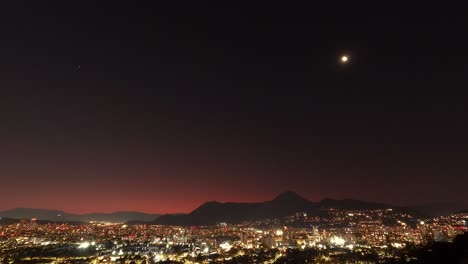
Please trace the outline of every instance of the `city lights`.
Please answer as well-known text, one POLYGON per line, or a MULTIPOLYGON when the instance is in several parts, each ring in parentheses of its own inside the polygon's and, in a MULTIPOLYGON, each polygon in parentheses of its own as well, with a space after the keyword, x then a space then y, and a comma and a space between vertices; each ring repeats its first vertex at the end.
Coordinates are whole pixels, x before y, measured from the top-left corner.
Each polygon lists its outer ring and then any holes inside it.
POLYGON ((78 248, 83 249, 84 249, 88 248, 91 244, 88 242, 85 242, 81 243, 78 247, 78 248))
POLYGON ((38 220, 25 220, 9 225, 0 226, 0 248, 9 252, 31 252, 38 248, 44 251, 54 252, 63 248, 77 249, 55 263, 66 260, 70 263, 80 260, 86 263, 96 263, 123 262, 136 257, 150 261, 167 261, 195 263, 197 259, 207 260, 214 257, 220 262, 243 257, 255 258, 260 250, 266 251, 264 258, 270 262, 289 255, 280 253, 288 249, 296 249, 303 253, 311 249, 320 254, 310 259, 312 263, 325 260, 337 263, 336 254, 371 254, 384 256, 389 249, 404 252, 408 245, 422 247, 434 242, 449 242, 468 231, 466 225, 468 214, 455 214, 440 217, 419 219, 407 213, 386 209, 362 210, 329 209, 323 210, 321 217, 313 214, 297 213, 284 217, 243 222, 239 224, 226 223, 210 226, 187 227, 138 224, 85 223, 72 225, 59 223, 47 224, 37 224, 38 220))

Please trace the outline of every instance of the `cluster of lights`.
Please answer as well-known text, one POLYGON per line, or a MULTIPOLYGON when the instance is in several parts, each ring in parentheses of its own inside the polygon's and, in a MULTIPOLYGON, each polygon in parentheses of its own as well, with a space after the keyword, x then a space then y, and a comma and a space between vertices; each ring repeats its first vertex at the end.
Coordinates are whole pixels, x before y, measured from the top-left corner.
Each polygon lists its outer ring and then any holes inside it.
POLYGON ((85 242, 80 243, 78 247, 80 249, 85 249, 91 246, 95 246, 97 244, 94 241, 90 242, 85 241, 85 242))
POLYGON ((250 223, 244 223, 237 226, 222 224, 216 226, 190 229, 175 227, 97 223, 90 225, 69 226, 65 225, 40 225, 34 221, 0 228, 0 236, 12 239, 10 240, 0 240, 0 248, 13 240, 16 251, 34 245, 62 244, 62 242, 53 240, 58 235, 66 237, 69 243, 74 243, 81 253, 90 253, 86 249, 94 249, 102 255, 97 255, 97 260, 114 262, 128 255, 139 254, 155 261, 169 260, 180 260, 189 256, 195 258, 201 255, 205 258, 212 258, 213 253, 219 255, 225 260, 233 259, 237 256, 249 254, 249 250, 261 248, 270 248, 285 249, 291 247, 297 247, 301 249, 312 248, 331 250, 347 249, 351 251, 361 252, 367 248, 384 248, 403 249, 410 243, 419 244, 425 243, 424 234, 433 234, 434 241, 450 241, 458 234, 467 229, 466 224, 468 215, 454 215, 429 219, 416 219, 406 214, 393 212, 389 209, 384 209, 366 211, 329 209, 330 218, 323 219, 301 213, 286 217, 287 221, 282 227, 278 221, 264 220, 270 226, 260 229, 257 224, 264 224, 258 219, 253 227, 250 223), (383 218, 395 219, 395 226, 384 226, 383 218), (186 248, 180 253, 173 253, 172 247, 181 245, 186 248), (364 245, 358 241, 354 232, 367 241, 364 245), (308 227, 292 227, 297 222, 306 223, 308 227), (113 239, 113 245, 102 243, 103 239, 113 239), (316 228, 322 223, 321 232, 316 228), (126 243, 136 246, 125 247, 126 243), (41 234, 51 234, 41 238, 41 234))
POLYGON ((224 250, 225 251, 229 251, 232 247, 232 245, 227 242, 223 242, 225 243, 220 244, 220 248, 224 250))
POLYGON ((344 246, 345 242, 346 241, 342 238, 337 236, 333 236, 332 238, 331 236, 330 243, 331 243, 337 246, 342 246, 340 247, 344 246))

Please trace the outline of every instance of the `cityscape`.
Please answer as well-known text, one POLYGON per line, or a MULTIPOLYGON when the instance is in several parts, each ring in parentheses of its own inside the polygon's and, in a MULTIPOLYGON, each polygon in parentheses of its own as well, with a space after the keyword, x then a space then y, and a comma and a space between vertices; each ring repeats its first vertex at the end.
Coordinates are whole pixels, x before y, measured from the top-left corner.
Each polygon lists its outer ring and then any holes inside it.
MULTIPOLYGON (((320 206, 312 208, 304 207, 304 199, 294 192, 285 192, 267 203, 278 217, 246 216, 233 222, 218 222, 207 225, 172 225, 158 224, 157 218, 152 221, 133 220, 121 223, 99 221, 79 222, 32 218, 24 219, 0 218, 0 263, 178 263, 395 263, 421 263, 421 256, 432 259, 433 263, 443 263, 437 261, 447 261, 447 256, 442 260, 437 256, 424 255, 424 251, 436 246, 453 246, 454 250, 448 252, 457 263, 465 263, 468 259, 468 211, 433 217, 425 217, 413 209, 356 201, 319 202, 320 206), (281 212, 281 208, 302 208, 291 214, 295 209, 281 212), (454 245, 461 246, 457 251, 454 245)), ((203 214, 210 218, 225 219, 227 213, 213 216, 213 202, 202 205, 190 214, 203 214)))

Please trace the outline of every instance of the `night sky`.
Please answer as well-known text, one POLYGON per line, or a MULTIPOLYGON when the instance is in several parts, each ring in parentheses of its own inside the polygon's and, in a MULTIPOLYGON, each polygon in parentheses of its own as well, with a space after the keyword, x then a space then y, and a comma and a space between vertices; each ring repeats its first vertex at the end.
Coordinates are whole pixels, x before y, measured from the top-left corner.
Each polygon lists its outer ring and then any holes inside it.
POLYGON ((0 208, 29 207, 60 209, 72 212, 131 210, 159 213, 189 212, 205 201, 268 201, 282 191, 293 190, 311 200, 327 198, 351 198, 404 205, 442 201, 465 202, 468 183, 468 15, 468 4, 413 4, 376 1, 374 5, 311 0, 308 6, 290 2, 240 3, 236 1, 201 4, 197 1, 155 1, 151 4, 112 1, 59 1, 30 1, 26 5, 13 0, 16 6, 2 6, 0 12, 0 208), (339 62, 342 55, 350 56, 346 64, 339 62))

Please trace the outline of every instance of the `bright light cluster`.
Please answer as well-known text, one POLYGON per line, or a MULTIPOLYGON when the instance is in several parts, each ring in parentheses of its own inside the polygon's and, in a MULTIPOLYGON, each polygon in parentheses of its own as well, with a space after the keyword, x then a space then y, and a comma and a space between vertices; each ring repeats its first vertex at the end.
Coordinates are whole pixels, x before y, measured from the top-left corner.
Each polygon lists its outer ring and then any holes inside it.
POLYGON ((331 236, 330 242, 335 245, 338 246, 343 246, 345 244, 345 240, 342 238, 337 236, 333 236, 332 238, 331 236))
POLYGON ((232 247, 232 245, 231 245, 227 242, 223 242, 225 243, 220 244, 220 248, 224 250, 225 251, 229 251, 232 247))
POLYGON ((83 249, 84 249, 88 248, 91 244, 88 242, 82 242, 78 247, 78 248, 83 249))

